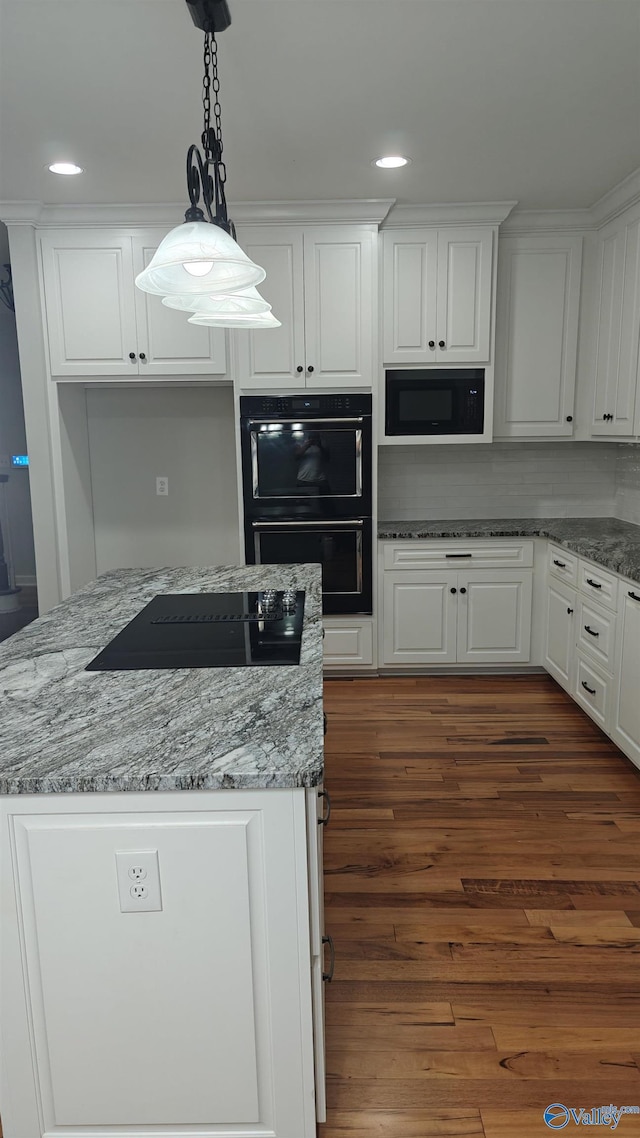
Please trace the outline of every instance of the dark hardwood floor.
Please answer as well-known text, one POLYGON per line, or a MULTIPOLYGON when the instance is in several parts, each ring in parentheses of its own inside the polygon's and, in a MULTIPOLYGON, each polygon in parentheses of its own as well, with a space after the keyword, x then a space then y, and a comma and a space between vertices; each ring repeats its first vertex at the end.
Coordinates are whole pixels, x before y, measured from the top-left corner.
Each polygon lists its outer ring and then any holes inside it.
MULTIPOLYGON (((577 1109, 614 1105, 640 1106, 640 774, 549 677, 438 677, 331 680, 326 683, 327 738, 326 781, 334 805, 325 840, 326 929, 334 937, 337 953, 335 978, 326 991, 328 1122, 318 1130, 321 1138, 537 1138, 553 1132, 543 1121, 543 1110, 555 1101, 577 1109)), ((640 1115, 622 1117, 615 1134, 640 1136, 640 1115)), ((611 1133, 611 1127, 599 1126, 590 1133, 611 1133)), ((564 1134, 579 1132, 571 1120, 564 1134)))

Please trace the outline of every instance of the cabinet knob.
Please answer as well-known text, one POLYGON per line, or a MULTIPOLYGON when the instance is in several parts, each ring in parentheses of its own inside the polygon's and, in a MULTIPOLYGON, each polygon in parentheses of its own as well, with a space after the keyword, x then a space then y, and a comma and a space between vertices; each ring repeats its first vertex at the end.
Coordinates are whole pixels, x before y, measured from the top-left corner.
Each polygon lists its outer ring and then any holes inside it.
POLYGON ((142 352, 139 355, 139 359, 142 361, 146 361, 146 354, 142 352))
POLYGON ((434 349, 435 347, 435 341, 433 340, 429 340, 428 343, 428 345, 430 349, 434 349))
POLYGON ((438 343, 438 345, 441 349, 445 348, 445 342, 444 340, 440 340, 438 343))
POLYGON ((452 594, 456 594, 457 593, 457 589, 455 587, 451 587, 450 589, 450 593, 452 594))
POLYGON ((571 422, 573 421, 573 416, 571 415, 567 415, 566 417, 566 421, 570 423, 571 422))
POLYGON ((573 615, 574 611, 574 609, 569 607, 567 609, 567 614, 569 615, 573 615))
POLYGON ((135 353, 131 352, 129 354, 129 358, 131 361, 135 361, 136 357, 135 353))
POLYGON ((302 373, 304 369, 303 369, 302 365, 298 365, 296 368, 296 370, 298 374, 302 373))
POLYGON ((460 593, 462 594, 466 594, 467 590, 465 587, 461 587, 460 589, 460 593))
POLYGON ((307 367, 308 374, 309 373, 313 373, 314 371, 314 367, 311 365, 307 367))

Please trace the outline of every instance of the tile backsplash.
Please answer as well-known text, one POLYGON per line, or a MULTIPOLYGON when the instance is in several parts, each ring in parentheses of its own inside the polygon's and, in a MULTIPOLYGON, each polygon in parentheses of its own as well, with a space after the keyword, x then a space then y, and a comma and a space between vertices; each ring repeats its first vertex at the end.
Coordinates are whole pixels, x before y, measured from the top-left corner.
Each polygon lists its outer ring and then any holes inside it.
POLYGON ((523 441, 475 445, 382 446, 379 451, 379 516, 381 520, 588 516, 618 516, 640 523, 640 447, 622 447, 616 444, 584 442, 530 443, 523 441))
POLYGON ((617 446, 615 516, 620 518, 640 525, 640 444, 622 444, 617 446))

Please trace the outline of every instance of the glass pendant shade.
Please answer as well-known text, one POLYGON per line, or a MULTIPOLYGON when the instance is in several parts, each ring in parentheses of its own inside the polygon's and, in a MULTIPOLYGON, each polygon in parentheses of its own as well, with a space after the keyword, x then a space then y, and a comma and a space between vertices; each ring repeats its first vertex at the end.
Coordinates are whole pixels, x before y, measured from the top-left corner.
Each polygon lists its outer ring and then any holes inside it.
POLYGON ((250 316, 270 312, 272 307, 258 292, 256 288, 250 288, 233 294, 200 295, 188 294, 163 297, 162 303, 170 308, 216 317, 242 315, 250 316))
POLYGON ((149 264, 136 278, 136 285, 143 291, 164 296, 203 295, 207 296, 232 293, 257 285, 265 279, 266 273, 261 267, 253 263, 231 236, 217 224, 197 221, 184 223, 170 231, 162 241, 149 264))
POLYGON ((245 329, 263 329, 280 327, 281 323, 270 311, 259 314, 251 315, 209 316, 196 313, 189 318, 188 322, 196 325, 212 327, 221 327, 245 329))

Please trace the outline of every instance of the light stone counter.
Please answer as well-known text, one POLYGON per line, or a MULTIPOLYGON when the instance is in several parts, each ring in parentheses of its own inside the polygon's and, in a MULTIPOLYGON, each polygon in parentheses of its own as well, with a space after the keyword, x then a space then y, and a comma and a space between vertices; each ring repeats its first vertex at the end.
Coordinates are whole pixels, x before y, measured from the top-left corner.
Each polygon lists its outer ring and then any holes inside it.
POLYGON ((321 570, 319 566, 274 566, 115 570, 102 576, 0 646, 0 794, 196 790, 233 788, 310 787, 322 782, 323 755, 321 570), (304 589, 306 594, 300 666, 85 672, 85 666, 157 593, 251 591, 270 587, 304 589))

